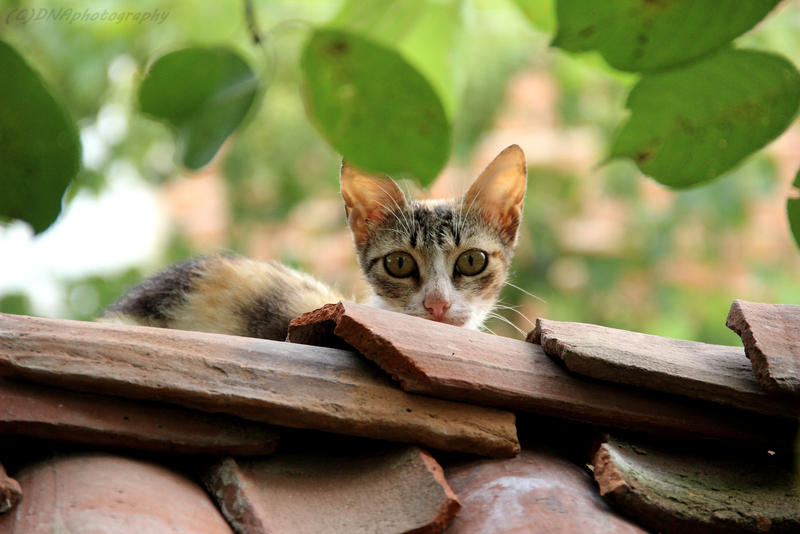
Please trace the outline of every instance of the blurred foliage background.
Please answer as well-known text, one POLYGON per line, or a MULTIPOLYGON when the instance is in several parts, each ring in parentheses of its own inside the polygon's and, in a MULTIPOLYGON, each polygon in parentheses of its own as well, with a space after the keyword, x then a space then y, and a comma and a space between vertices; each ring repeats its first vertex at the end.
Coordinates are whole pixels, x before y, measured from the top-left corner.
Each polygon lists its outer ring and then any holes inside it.
MULTIPOLYGON (((258 27, 269 30, 273 55, 251 44, 242 2, 128 1, 110 0, 92 3, 92 9, 159 13, 163 20, 112 22, 16 21, 10 15, 20 10, 75 4, 6 0, 0 6, 2 37, 23 54, 77 121, 83 146, 83 167, 65 198, 66 206, 55 225, 37 237, 22 223, 0 225, 0 311, 90 319, 123 293, 126 287, 169 263, 200 254, 230 251, 261 259, 276 258, 304 270, 356 297, 364 293, 338 193, 339 157, 308 122, 298 87, 300 50, 311 26, 331 19, 342 2, 324 0, 255 2, 258 27), (260 104, 208 167, 190 173, 173 163, 173 137, 166 126, 136 112, 136 90, 149 61, 188 43, 232 46, 272 80, 260 104)), ((537 317, 586 322, 712 343, 737 344, 739 339, 723 325, 732 299, 800 303, 800 255, 792 242, 785 213, 786 198, 800 162, 800 123, 796 122, 778 139, 733 171, 707 185, 675 192, 645 177, 629 161, 603 163, 612 135, 626 116, 624 99, 637 77, 609 68, 597 53, 571 54, 549 47, 555 29, 551 1, 469 0, 463 6, 465 28, 458 76, 464 91, 453 117, 453 155, 443 174, 427 189, 416 194, 436 196, 460 194, 501 149, 515 142, 528 154, 529 184, 524 221, 512 282, 503 292, 504 314, 525 332, 537 317)), ((766 51, 777 51, 800 66, 800 4, 786 2, 738 42, 766 51)), ((520 336, 504 322, 487 324, 497 334, 520 336)))

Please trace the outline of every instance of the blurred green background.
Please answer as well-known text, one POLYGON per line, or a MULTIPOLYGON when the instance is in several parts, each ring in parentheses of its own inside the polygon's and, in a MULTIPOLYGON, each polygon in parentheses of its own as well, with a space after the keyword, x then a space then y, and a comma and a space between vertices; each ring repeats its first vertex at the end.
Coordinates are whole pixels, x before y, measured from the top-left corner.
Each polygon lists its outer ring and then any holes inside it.
MULTIPOLYGON (((307 120, 299 90, 298 54, 311 25, 327 21, 339 10, 339 1, 255 1, 257 21, 262 31, 273 27, 267 49, 251 45, 242 2, 113 1, 92 2, 90 9, 157 13, 161 20, 113 22, 18 21, 11 15, 23 9, 75 6, 71 3, 0 2, 2 36, 42 75, 59 101, 71 112, 82 133, 84 167, 66 197, 67 208, 52 228, 36 238, 19 222, 0 227, 0 311, 90 319, 123 293, 126 287, 167 264, 199 254, 230 250, 261 259, 276 258, 302 269, 356 297, 364 292, 338 194, 338 157, 307 120), (190 174, 173 163, 173 138, 166 126, 136 112, 135 91, 150 60, 189 44, 223 44, 234 47, 271 81, 260 105, 206 169, 190 174)), ((596 54, 571 55, 549 47, 554 27, 551 1, 527 1, 529 19, 513 1, 469 0, 463 6, 465 28, 458 77, 464 92, 454 116, 453 156, 443 175, 422 195, 458 195, 500 150, 515 142, 528 154, 529 178, 524 224, 514 265, 513 284, 503 291, 503 303, 516 309, 500 311, 525 332, 537 317, 586 322, 712 343, 737 344, 739 339, 723 325, 730 303, 734 299, 800 304, 800 255, 792 242, 785 216, 785 200, 800 162, 800 123, 796 122, 777 140, 730 173, 705 186, 675 193, 640 174, 629 161, 602 164, 612 135, 625 117, 624 100, 637 76, 614 71, 596 54)), ((800 4, 787 1, 738 43, 781 54, 800 66, 800 4)), ((497 334, 520 336, 510 326, 496 320, 487 324, 497 334)))

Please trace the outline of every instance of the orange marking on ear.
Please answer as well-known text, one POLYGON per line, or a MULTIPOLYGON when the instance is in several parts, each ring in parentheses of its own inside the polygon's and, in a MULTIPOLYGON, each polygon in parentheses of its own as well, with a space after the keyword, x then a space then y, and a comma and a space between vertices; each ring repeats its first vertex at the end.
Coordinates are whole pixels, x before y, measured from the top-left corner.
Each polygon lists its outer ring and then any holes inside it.
POLYGON ((386 176, 367 173, 343 161, 340 173, 341 192, 344 200, 349 224, 357 244, 362 245, 366 242, 369 236, 370 226, 385 220, 393 210, 399 210, 407 207, 407 202, 402 192, 395 182, 386 176))
POLYGON ((484 214, 506 240, 511 243, 515 243, 522 212, 523 203, 527 185, 527 173, 524 153, 518 145, 511 145, 501 152, 486 168, 476 180, 465 195, 464 200, 467 210, 474 209, 484 214))

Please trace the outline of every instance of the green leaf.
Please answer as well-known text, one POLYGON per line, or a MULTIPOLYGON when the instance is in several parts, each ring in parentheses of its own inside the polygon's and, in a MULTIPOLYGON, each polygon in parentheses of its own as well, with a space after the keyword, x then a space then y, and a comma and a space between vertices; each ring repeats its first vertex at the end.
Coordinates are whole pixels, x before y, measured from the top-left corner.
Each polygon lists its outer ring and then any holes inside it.
POLYGON ((443 105, 431 83, 396 51, 349 32, 329 29, 320 29, 313 32, 302 53, 301 65, 307 113, 331 145, 348 161, 368 171, 381 172, 394 176, 412 174, 425 184, 433 180, 447 161, 450 149, 450 125, 443 105))
POLYGON ((690 61, 721 47, 751 28, 767 15, 780 0, 684 0, 654 1, 630 0, 558 0, 556 10, 559 30, 552 44, 570 52, 598 50, 611 65, 621 70, 646 71, 661 69, 690 61))
POLYGON ((787 199, 787 213, 791 231, 798 248, 800 248, 800 170, 798 170, 793 185, 795 198, 791 197, 787 199))
POLYGON ((406 61, 422 73, 433 86, 442 102, 449 117, 453 116, 459 104, 464 81, 460 59, 462 32, 461 2, 457 0, 436 1, 422 0, 347 0, 337 15, 328 23, 327 27, 359 35, 399 52, 406 61))
POLYGON ((709 181, 732 168, 748 155, 761 148, 785 130, 794 118, 800 104, 800 75, 791 63, 783 57, 756 51, 726 49, 680 69, 644 75, 630 93, 626 104, 632 115, 618 133, 612 145, 610 157, 628 157, 634 160, 642 171, 665 185, 682 188, 709 181))
POLYGON ((161 57, 152 64, 139 89, 140 110, 172 125, 176 131, 178 158, 188 169, 197 169, 209 163, 226 139, 239 126, 254 103, 259 85, 257 77, 244 59, 230 49, 219 47, 206 48, 188 48, 172 52, 161 57))
POLYGON ((515 3, 534 27, 543 32, 549 34, 553 32, 556 26, 555 15, 555 8, 554 4, 556 0, 512 0, 515 3))
POLYGON ((64 191, 76 174, 80 165, 80 143, 77 129, 68 114, 56 101, 38 75, 10 45, 0 40, 0 70, 3 80, 0 84, 0 203, 0 217, 18 218, 29 222, 36 233, 44 231, 60 213, 64 191))

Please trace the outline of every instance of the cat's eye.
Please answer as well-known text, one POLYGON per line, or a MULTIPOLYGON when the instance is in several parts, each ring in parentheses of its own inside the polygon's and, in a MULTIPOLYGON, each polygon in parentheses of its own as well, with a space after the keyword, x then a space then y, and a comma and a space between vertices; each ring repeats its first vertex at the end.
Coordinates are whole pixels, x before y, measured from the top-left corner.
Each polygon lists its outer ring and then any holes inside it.
POLYGON ((486 253, 478 249, 471 249, 464 252, 457 258, 455 266, 457 273, 468 276, 474 276, 481 273, 486 267, 488 260, 486 253))
POLYGON ((416 272, 417 266, 413 257, 409 253, 397 251, 399 252, 392 252, 384 257, 384 267, 387 272, 394 277, 403 278, 410 276, 416 272))

